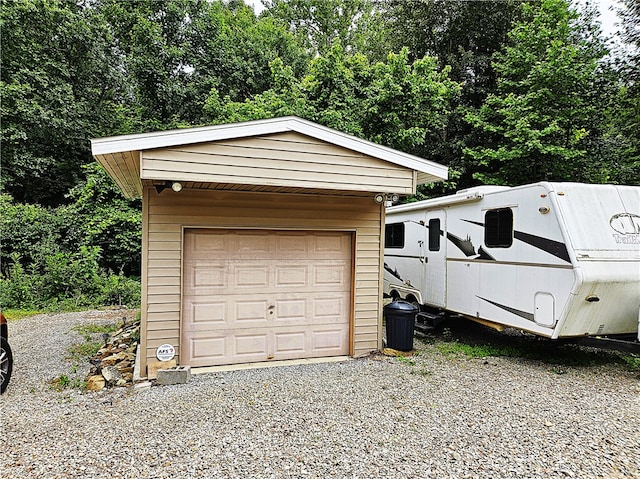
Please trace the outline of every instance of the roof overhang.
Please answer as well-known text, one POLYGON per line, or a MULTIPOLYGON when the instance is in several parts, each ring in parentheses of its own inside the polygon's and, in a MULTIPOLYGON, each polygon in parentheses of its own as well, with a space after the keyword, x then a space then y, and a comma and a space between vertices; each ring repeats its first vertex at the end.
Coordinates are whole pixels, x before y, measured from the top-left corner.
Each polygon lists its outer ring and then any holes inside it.
POLYGON ((152 149, 172 147, 189 144, 201 143, 289 132, 295 132, 410 169, 415 171, 418 184, 442 181, 448 178, 448 167, 340 132, 297 117, 282 117, 278 118, 212 126, 91 139, 92 154, 104 167, 128 197, 136 197, 142 195, 142 182, 140 176, 140 152, 152 149))

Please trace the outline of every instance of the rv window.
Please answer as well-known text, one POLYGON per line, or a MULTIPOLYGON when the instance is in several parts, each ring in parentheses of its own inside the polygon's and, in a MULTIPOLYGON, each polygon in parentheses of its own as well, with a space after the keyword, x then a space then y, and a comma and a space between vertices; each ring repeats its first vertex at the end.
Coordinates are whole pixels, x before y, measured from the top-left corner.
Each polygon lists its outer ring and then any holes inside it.
POLYGON ((509 208, 492 210, 487 211, 485 215, 485 246, 490 247, 507 248, 511 246, 513 242, 513 211, 509 208))
POLYGON ((428 225, 429 232, 428 245, 429 251, 440 251, 440 219, 430 219, 428 225))
POLYGON ((395 223, 386 225, 385 230, 385 248, 403 248, 404 244, 405 232, 404 223, 395 223))

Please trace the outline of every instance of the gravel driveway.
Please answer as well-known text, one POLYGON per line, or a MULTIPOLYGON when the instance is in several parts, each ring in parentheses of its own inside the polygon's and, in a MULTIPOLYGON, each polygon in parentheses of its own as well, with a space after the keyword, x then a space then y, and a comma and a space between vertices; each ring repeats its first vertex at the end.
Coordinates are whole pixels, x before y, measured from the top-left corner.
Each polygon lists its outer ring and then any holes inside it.
POLYGON ((70 328, 78 323, 111 321, 121 313, 89 312, 34 317, 10 323, 10 340, 15 356, 14 375, 6 394, 0 398, 2 450, 0 454, 0 477, 5 478, 312 478, 623 478, 640 477, 640 380, 620 364, 563 368, 563 372, 539 361, 510 358, 469 359, 461 356, 443 356, 432 345, 416 342, 420 354, 408 360, 376 357, 333 363, 197 375, 186 385, 153 388, 140 392, 124 389, 82 394, 76 390, 54 391, 47 381, 70 370, 64 359, 66 347, 83 339, 70 328))

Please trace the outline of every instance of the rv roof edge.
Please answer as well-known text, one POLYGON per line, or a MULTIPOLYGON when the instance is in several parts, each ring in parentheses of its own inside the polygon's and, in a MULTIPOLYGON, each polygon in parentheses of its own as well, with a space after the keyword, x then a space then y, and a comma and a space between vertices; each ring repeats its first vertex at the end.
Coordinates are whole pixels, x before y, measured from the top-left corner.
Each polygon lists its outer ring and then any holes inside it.
POLYGON ((402 212, 423 209, 427 209, 431 207, 438 208, 445 206, 469 202, 480 201, 484 196, 484 192, 476 191, 466 194, 460 193, 442 198, 436 198, 390 207, 385 210, 388 212, 402 212))

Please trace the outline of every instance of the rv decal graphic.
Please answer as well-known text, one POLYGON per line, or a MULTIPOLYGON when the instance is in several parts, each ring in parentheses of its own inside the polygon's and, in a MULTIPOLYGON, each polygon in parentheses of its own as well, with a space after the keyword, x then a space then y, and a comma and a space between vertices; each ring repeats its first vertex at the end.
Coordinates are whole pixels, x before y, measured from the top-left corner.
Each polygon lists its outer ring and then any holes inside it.
POLYGON ((534 316, 533 314, 504 305, 479 296, 476 297, 506 311, 516 315, 530 321, 534 321, 534 316))
MULTIPOLYGON (((535 235, 514 230, 514 238, 559 258, 570 263, 571 261, 568 251, 564 243, 553 240, 535 235)), ((469 223, 484 227, 484 223, 470 220, 461 220, 469 223)))
MULTIPOLYGON (((475 249, 469 236, 464 240, 452 234, 447 232, 447 239, 453 243, 457 248, 461 250, 463 254, 468 257, 476 255, 475 249)), ((443 234, 442 229, 439 233, 443 234)))
POLYGON ((492 261, 496 261, 496 259, 492 256, 481 246, 479 250, 479 254, 477 258, 478 259, 488 260, 492 261))
POLYGON ((612 234, 617 244, 640 244, 640 216, 635 214, 627 213, 620 213, 612 216, 610 219, 610 226, 616 233, 612 234))
POLYGON ((404 280, 402 279, 397 271, 397 268, 396 270, 392 270, 385 262, 384 265, 384 269, 387 271, 399 280, 402 281, 404 280))
MULTIPOLYGON (((468 234, 466 239, 463 239, 451 233, 447 232, 445 237, 467 257, 477 256, 474 259, 490 260, 495 261, 493 257, 481 247, 477 254, 476 252, 470 236, 468 234)), ((429 226, 423 223, 419 223, 415 223, 422 225, 429 230, 429 226)), ((439 229, 440 236, 444 236, 444 231, 439 229)))
POLYGON ((524 242, 528 244, 553 255, 567 262, 572 262, 565 244, 564 243, 534 235, 518 231, 514 231, 514 238, 524 242))

